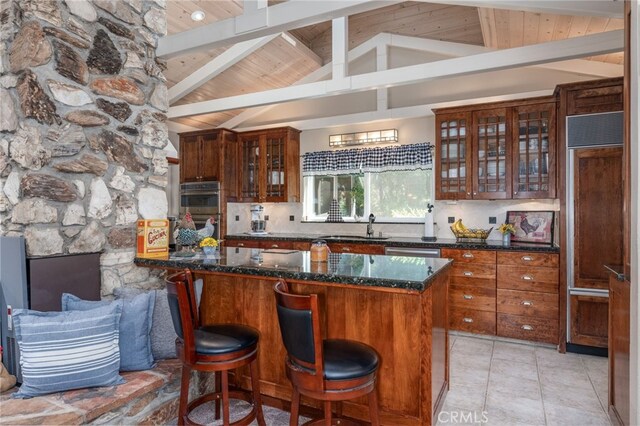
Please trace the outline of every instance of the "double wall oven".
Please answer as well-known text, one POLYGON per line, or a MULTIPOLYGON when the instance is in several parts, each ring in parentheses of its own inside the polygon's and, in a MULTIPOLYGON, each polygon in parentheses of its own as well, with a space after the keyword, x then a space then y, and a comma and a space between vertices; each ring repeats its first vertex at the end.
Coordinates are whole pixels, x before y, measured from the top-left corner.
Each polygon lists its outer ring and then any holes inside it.
POLYGON ((220 236, 221 203, 220 182, 213 181, 201 182, 184 183, 180 185, 180 217, 183 217, 186 212, 190 212, 197 229, 203 228, 207 220, 213 216, 216 222, 214 236, 218 240, 220 236))

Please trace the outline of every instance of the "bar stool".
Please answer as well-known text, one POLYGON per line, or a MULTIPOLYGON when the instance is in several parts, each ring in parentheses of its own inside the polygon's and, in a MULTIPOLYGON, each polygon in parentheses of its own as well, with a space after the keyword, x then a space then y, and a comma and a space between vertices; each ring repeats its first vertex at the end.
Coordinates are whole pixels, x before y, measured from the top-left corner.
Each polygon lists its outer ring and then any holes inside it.
MULTIPOLYGON (((308 425, 332 424, 331 402, 346 400, 368 395, 371 426, 379 426, 379 416, 375 384, 379 361, 377 352, 368 345, 356 341, 333 339, 322 339, 319 316, 318 299, 317 294, 305 295, 297 295, 290 293, 287 283, 281 280, 274 285, 279 323, 283 342, 287 352, 286 366, 287 374, 293 385, 290 426, 298 425, 300 394, 322 401, 324 406, 324 420, 320 419, 308 422, 308 425)), ((341 419, 339 423, 343 425, 354 423, 341 419)), ((340 401, 338 403, 337 416, 341 415, 340 401)))
POLYGON ((256 418, 260 426, 265 426, 259 389, 259 379, 257 358, 259 335, 257 330, 247 326, 236 324, 201 325, 195 293, 195 289, 191 272, 186 269, 167 278, 166 283, 168 300, 174 326, 177 335, 176 344, 177 353, 182 362, 182 372, 178 416, 178 424, 199 425, 189 419, 189 414, 197 407, 209 401, 215 401, 215 418, 220 419, 220 399, 222 399, 223 425, 230 425, 229 406, 229 398, 240 399, 253 404, 252 410, 243 418, 233 423, 233 425, 248 425, 256 418), (189 384, 192 370, 216 373, 215 381, 216 391, 201 396, 189 403, 189 384), (240 390, 229 390, 228 371, 245 365, 250 365, 252 393, 240 390))

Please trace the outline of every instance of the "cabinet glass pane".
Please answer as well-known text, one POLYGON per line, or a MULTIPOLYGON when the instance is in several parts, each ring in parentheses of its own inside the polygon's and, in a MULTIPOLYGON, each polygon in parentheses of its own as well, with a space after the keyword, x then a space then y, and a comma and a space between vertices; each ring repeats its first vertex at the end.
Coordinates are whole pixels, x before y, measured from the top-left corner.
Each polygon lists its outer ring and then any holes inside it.
POLYGON ((247 198, 258 198, 259 194, 259 186, 258 186, 260 166, 259 157, 259 139, 254 139, 252 140, 245 140, 242 144, 242 162, 243 166, 242 181, 242 197, 247 198))
POLYGON ((519 139, 518 150, 518 191, 523 192, 549 191, 549 128, 549 111, 543 111, 533 111, 518 114, 519 139))
POLYGON ((507 140, 506 133, 507 126, 506 121, 506 114, 492 114, 494 115, 479 116, 476 123, 477 141, 477 168, 475 178, 478 183, 478 193, 487 193, 504 192, 506 189, 506 168, 507 164, 506 153, 507 140))
POLYGON ((267 180, 266 197, 277 197, 284 196, 284 181, 285 175, 284 170, 285 156, 284 138, 268 138, 266 144, 267 155, 266 164, 267 180))
POLYGON ((466 130, 467 124, 465 119, 457 119, 444 121, 440 123, 440 157, 438 160, 440 163, 441 176, 439 189, 441 193, 453 193, 466 192, 466 130))

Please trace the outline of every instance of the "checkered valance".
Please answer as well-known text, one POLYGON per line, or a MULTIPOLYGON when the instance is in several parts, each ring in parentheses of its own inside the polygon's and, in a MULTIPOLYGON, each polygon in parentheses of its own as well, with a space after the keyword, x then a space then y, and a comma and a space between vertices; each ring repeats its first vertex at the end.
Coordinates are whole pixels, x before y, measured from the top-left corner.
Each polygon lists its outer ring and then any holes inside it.
POLYGON ((429 143, 417 143, 419 144, 400 145, 376 148, 353 149, 311 152, 303 155, 303 176, 331 174, 332 175, 343 174, 354 174, 366 172, 381 172, 395 170, 415 170, 419 169, 432 170, 432 151, 433 145, 429 143))

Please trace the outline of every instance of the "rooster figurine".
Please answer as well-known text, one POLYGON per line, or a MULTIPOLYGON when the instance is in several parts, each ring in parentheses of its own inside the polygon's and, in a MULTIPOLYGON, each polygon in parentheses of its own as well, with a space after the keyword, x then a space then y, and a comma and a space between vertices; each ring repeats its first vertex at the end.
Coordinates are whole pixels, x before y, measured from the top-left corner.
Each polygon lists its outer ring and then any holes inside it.
POLYGON ((202 239, 213 236, 215 229, 216 220, 214 216, 211 216, 206 222, 204 228, 201 229, 196 232, 199 234, 202 239))
POLYGON ((184 247, 193 246, 197 244, 202 238, 196 230, 195 224, 190 213, 186 212, 183 218, 177 224, 175 230, 176 239, 176 243, 184 247))
POLYGON ((194 230, 196 229, 195 224, 192 218, 191 213, 187 211, 184 216, 183 219, 178 222, 176 226, 176 229, 185 229, 194 230))

